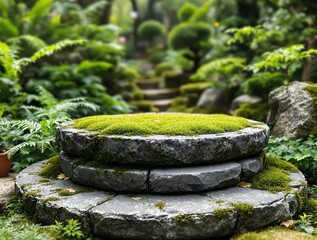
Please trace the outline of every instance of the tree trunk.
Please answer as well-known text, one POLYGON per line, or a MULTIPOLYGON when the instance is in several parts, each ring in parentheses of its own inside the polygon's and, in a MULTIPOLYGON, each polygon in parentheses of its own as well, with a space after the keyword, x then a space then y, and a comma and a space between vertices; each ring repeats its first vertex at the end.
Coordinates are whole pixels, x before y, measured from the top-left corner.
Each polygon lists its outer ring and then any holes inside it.
POLYGON ((155 14, 154 7, 156 0, 148 0, 148 8, 146 18, 146 19, 150 20, 148 19, 155 19, 155 14))
POLYGON ((133 29, 133 42, 134 48, 137 52, 138 48, 138 29, 140 21, 140 16, 139 16, 137 0, 131 0, 132 8, 133 12, 135 12, 137 14, 134 20, 133 29))
POLYGON ((114 0, 107 0, 107 3, 104 9, 101 17, 99 21, 100 25, 107 24, 110 22, 110 18, 111 14, 112 6, 114 0))

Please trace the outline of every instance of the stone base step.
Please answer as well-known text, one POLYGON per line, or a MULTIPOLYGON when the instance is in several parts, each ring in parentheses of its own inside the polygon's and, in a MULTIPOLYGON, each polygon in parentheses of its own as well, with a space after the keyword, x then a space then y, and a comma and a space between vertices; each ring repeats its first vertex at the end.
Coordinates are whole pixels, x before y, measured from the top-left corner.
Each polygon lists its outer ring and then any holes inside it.
POLYGON ((159 111, 163 112, 167 110, 170 107, 173 100, 173 98, 169 99, 164 99, 156 100, 152 100, 154 106, 159 109, 159 111))
POLYGON ((140 89, 158 89, 159 87, 159 81, 140 81, 136 82, 140 89))
POLYGON ((150 89, 144 90, 142 91, 144 95, 145 99, 152 100, 165 99, 169 98, 173 98, 177 96, 179 92, 179 89, 177 88, 166 88, 162 89, 150 89))
POLYGON ((172 193, 189 193, 207 191, 235 186, 241 181, 246 181, 263 169, 264 163, 264 155, 226 163, 174 168, 136 168, 101 165, 97 166, 89 166, 91 162, 78 164, 78 159, 69 157, 63 152, 61 152, 61 167, 66 176, 71 177, 74 182, 85 185, 109 191, 128 192, 172 193))
POLYGON ((298 210, 301 199, 298 198, 298 194, 306 192, 303 186, 305 179, 302 173, 290 173, 292 191, 273 193, 267 191, 248 188, 236 187, 199 194, 176 195, 172 196, 143 194, 118 194, 84 188, 68 180, 51 180, 41 178, 38 174, 42 167, 47 165, 45 161, 32 165, 18 174, 16 181, 16 192, 21 196, 25 197, 25 209, 43 223, 52 224, 56 221, 64 222, 70 219, 75 219, 79 221, 84 231, 105 239, 210 239, 219 238, 223 239, 239 232, 256 229, 284 221, 294 215, 298 210))

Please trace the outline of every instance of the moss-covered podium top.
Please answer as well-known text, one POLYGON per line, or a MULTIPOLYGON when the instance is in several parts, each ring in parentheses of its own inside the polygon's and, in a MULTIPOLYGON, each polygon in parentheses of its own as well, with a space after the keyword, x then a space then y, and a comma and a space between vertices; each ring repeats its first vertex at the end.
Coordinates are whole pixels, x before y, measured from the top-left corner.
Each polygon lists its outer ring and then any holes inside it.
POLYGON ((205 164, 230 161, 232 159, 256 155, 267 145, 269 130, 266 125, 242 118, 223 115, 181 114, 159 113, 161 114, 139 114, 104 116, 96 116, 79 119, 61 126, 57 132, 57 141, 63 151, 73 157, 79 157, 88 161, 95 161, 124 165, 155 166, 177 166, 205 164))
POLYGON ((181 136, 190 136, 206 134, 210 134, 236 131, 253 125, 254 124, 244 118, 218 114, 211 115, 193 114, 129 114, 125 115, 108 115, 87 117, 76 120, 72 125, 74 128, 87 130, 97 132, 103 135, 147 136, 154 135, 181 136))

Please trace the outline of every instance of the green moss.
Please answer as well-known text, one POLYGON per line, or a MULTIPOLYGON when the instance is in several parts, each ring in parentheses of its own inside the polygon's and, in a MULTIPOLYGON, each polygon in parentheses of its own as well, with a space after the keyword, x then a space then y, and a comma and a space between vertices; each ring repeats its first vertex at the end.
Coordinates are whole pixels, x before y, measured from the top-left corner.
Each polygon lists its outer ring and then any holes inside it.
POLYGON ((198 83, 191 83, 185 84, 180 87, 180 90, 181 94, 188 95, 186 94, 196 93, 200 94, 202 92, 206 89, 210 87, 210 84, 205 82, 200 82, 198 83))
POLYGON ((294 173, 299 172, 299 169, 297 167, 290 163, 284 160, 278 158, 272 157, 266 157, 266 164, 269 166, 279 168, 289 172, 293 172, 294 173))
POLYGON ((49 198, 41 199, 40 203, 41 202, 43 204, 44 204, 49 201, 57 201, 61 199, 57 197, 47 197, 49 198))
POLYGON ((282 169, 270 166, 267 166, 263 171, 259 173, 250 180, 252 188, 265 190, 273 192, 286 191, 290 191, 292 187, 288 186, 291 181, 290 177, 288 176, 288 172, 282 169))
POLYGON ((41 179, 37 182, 42 183, 51 183, 51 180, 44 178, 41 179))
MULTIPOLYGON (((313 100, 314 106, 314 114, 313 112, 314 117, 316 120, 317 122, 317 84, 312 84, 308 86, 303 90, 305 90, 309 93, 313 100)), ((311 130, 311 134, 314 134, 312 135, 317 136, 317 126, 316 126, 311 130)))
POLYGON ((80 129, 85 129, 91 131, 96 131, 101 135, 125 135, 129 136, 134 135, 140 135, 144 136, 153 135, 169 135, 167 136, 179 135, 190 136, 202 134, 209 134, 227 132, 236 131, 253 125, 247 119, 219 114, 210 115, 194 114, 132 114, 128 115, 109 115, 88 117, 76 120, 73 124, 73 127, 80 129))
POLYGON ((165 209, 166 205, 166 203, 162 201, 158 201, 160 202, 157 202, 153 205, 162 211, 165 209))
POLYGON ((232 208, 219 208, 214 210, 214 214, 213 219, 217 221, 224 219, 227 219, 228 218, 230 213, 234 211, 234 209, 232 208))
POLYGON ((56 179, 58 175, 62 172, 60 164, 60 160, 59 156, 54 156, 48 160, 46 164, 39 173, 38 175, 45 178, 56 179))
POLYGON ((232 114, 235 116, 244 117, 250 119, 252 119, 258 121, 264 121, 266 120, 269 109, 268 104, 264 103, 244 103, 240 105, 240 107, 232 114))
POLYGON ((239 202, 235 203, 230 203, 230 206, 234 207, 237 211, 238 216, 245 216, 253 214, 254 208, 255 207, 251 204, 239 202))
POLYGON ((305 196, 304 198, 303 192, 302 192, 298 190, 296 191, 294 191, 294 193, 297 199, 298 205, 297 212, 303 211, 302 210, 304 206, 305 200, 305 196))
POLYGON ((175 219, 177 223, 182 224, 186 224, 193 223, 194 219, 196 218, 195 216, 182 214, 177 214, 179 215, 175 216, 175 219))
POLYGON ((305 212, 308 214, 310 214, 314 216, 314 220, 315 218, 317 221, 317 199, 310 198, 306 201, 305 212))
POLYGON ((81 193, 88 192, 93 192, 94 190, 94 189, 86 187, 78 189, 77 190, 73 189, 64 189, 58 188, 54 190, 58 193, 59 196, 69 196, 81 193))
POLYGON ((266 240, 270 239, 279 240, 313 240, 317 238, 313 236, 305 233, 299 232, 283 227, 272 227, 267 229, 255 232, 250 232, 242 234, 233 238, 233 240, 266 240))

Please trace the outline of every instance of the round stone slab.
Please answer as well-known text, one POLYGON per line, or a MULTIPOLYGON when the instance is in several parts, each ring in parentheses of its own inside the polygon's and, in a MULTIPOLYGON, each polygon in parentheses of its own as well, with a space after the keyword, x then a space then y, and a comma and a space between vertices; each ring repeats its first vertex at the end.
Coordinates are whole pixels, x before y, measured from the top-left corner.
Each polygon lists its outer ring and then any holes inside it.
POLYGON ((253 230, 284 221, 294 215, 299 208, 298 191, 305 193, 303 186, 305 179, 301 173, 293 173, 289 175, 292 180, 290 185, 295 192, 283 193, 271 193, 267 191, 236 187, 223 190, 213 191, 203 194, 193 194, 170 196, 143 194, 112 194, 101 191, 92 191, 84 192, 80 191, 81 186, 73 183, 69 180, 51 180, 43 179, 38 176, 38 172, 45 163, 45 161, 33 165, 20 172, 16 179, 16 193, 27 198, 24 203, 28 204, 29 213, 34 215, 44 223, 53 224, 55 220, 63 222, 69 219, 77 219, 82 225, 85 231, 103 239, 178 239, 220 239, 227 238, 238 232, 253 230), (72 196, 61 196, 57 193, 62 189, 74 192, 72 196), (248 206, 248 211, 244 211, 240 206, 248 206))
POLYGON ((94 132, 90 132, 73 128, 66 125, 60 127, 57 131, 57 142, 61 147, 69 156, 80 157, 89 161, 96 160, 102 162, 116 164, 151 166, 171 166, 200 165, 231 161, 232 159, 245 158, 253 155, 257 155, 267 144, 269 135, 269 127, 264 124, 242 129, 236 132, 232 132, 194 136, 116 136, 101 136, 94 132))
POLYGON ((60 159, 62 169, 65 175, 71 177, 74 182, 108 191, 131 192, 173 193, 198 192, 206 191, 214 189, 220 189, 237 185, 240 181, 244 181, 252 177, 263 168, 264 162, 264 155, 233 162, 222 163, 200 166, 173 168, 156 168, 152 169, 122 168, 100 166, 96 167, 84 165, 76 164, 76 161, 66 155, 65 152, 61 152, 60 159))

